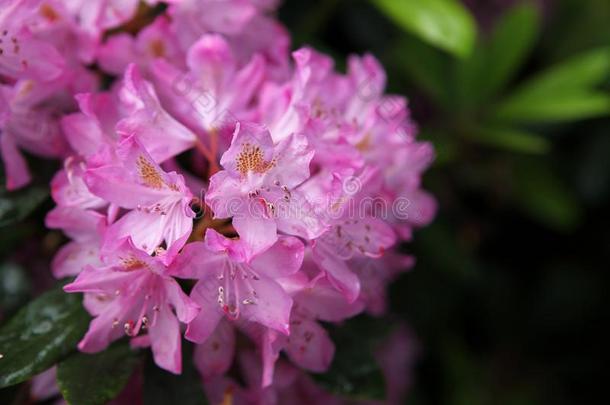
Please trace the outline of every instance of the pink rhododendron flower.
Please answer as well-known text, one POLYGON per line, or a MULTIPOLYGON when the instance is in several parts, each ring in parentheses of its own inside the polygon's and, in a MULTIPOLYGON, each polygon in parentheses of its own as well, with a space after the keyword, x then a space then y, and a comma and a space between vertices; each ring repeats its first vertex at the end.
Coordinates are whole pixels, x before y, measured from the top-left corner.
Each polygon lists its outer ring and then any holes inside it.
POLYGON ((203 309, 201 316, 190 323, 186 334, 187 338, 197 342, 203 342, 210 336, 218 322, 225 316, 234 321, 241 320, 257 323, 285 334, 289 333, 289 321, 292 299, 276 280, 293 274, 299 270, 302 261, 303 245, 298 239, 290 237, 282 237, 269 249, 254 258, 250 258, 244 240, 236 241, 226 238, 212 230, 207 230, 205 242, 190 243, 179 256, 175 264, 177 273, 180 277, 195 278, 199 280, 193 289, 192 297, 203 309))
POLYGON ((144 329, 148 332, 147 337, 152 348, 156 363, 160 366, 175 373, 181 373, 180 334, 179 322, 190 323, 199 313, 199 306, 184 294, 175 279, 169 276, 167 268, 159 258, 152 257, 134 246, 130 239, 124 239, 109 256, 103 258, 104 266, 95 268, 90 266, 80 273, 76 280, 63 288, 68 292, 85 292, 89 294, 88 309, 95 316, 86 335, 79 344, 79 348, 86 352, 96 352, 104 349, 113 341, 124 335, 135 337, 144 329))
POLYGON ((302 214, 308 209, 309 202, 295 189, 309 177, 309 165, 314 153, 308 146, 307 141, 302 135, 294 134, 275 145, 269 132, 263 127, 251 125, 242 126, 238 124, 230 147, 221 158, 221 164, 225 170, 214 175, 210 180, 210 188, 206 197, 206 202, 213 210, 216 217, 223 218, 233 217, 233 225, 250 250, 255 253, 264 250, 277 241, 277 230, 311 240, 323 231, 323 226, 310 216, 302 214))
MULTIPOLYGON (((385 93, 386 73, 373 55, 350 56, 345 73, 336 72, 333 58, 306 47, 290 53, 289 31, 272 16, 277 0, 180 0, 166 1, 0 0, 0 147, 8 190, 45 177, 30 173, 24 153, 63 161, 51 181, 51 194, 56 205, 46 216, 46 227, 61 230, 70 241, 58 250, 51 266, 54 277, 77 277, 64 287, 67 293, 84 292, 84 306, 94 318, 78 347, 85 352, 98 352, 126 334, 134 348, 151 347, 156 365, 176 374, 182 372, 182 336, 196 344, 193 359, 212 404, 349 403, 317 386, 308 373, 326 373, 341 348, 326 329, 328 324, 342 324, 364 312, 376 316, 387 312, 387 285, 415 263, 400 247, 412 238, 414 229, 427 225, 437 212, 435 199, 422 189, 421 178, 434 159, 433 145, 418 141, 406 98, 385 93)), ((402 394, 397 378, 408 373, 397 363, 410 355, 409 337, 403 332, 387 342, 398 361, 386 352, 379 356, 388 381, 388 400, 397 404, 402 394)))
POLYGON ((179 249, 190 235, 194 214, 190 207, 192 195, 185 185, 183 177, 174 172, 166 173, 156 163, 134 136, 129 136, 119 143, 114 152, 102 151, 100 156, 96 157, 102 163, 98 165, 91 164, 85 174, 85 181, 92 193, 120 207, 131 210, 108 228, 104 238, 105 250, 110 251, 116 246, 116 241, 129 236, 138 248, 151 253, 164 242, 168 248, 179 249))
POLYGON ((188 70, 186 75, 167 61, 158 61, 155 67, 155 75, 162 84, 163 93, 173 111, 193 127, 212 136, 225 129, 229 130, 229 136, 238 119, 248 118, 250 114, 248 111, 256 90, 265 76, 264 61, 260 55, 255 55, 244 67, 239 67, 230 46, 222 36, 215 34, 209 34, 203 36, 189 48, 186 58, 188 70))

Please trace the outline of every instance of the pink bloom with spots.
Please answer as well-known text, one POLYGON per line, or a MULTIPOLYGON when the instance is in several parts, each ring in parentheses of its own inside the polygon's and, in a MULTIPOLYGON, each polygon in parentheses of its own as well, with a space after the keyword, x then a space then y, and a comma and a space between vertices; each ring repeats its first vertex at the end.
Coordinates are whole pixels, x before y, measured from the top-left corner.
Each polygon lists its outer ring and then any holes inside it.
POLYGON ((84 178, 91 193, 119 207, 126 209, 126 213, 108 228, 104 236, 104 250, 111 251, 115 248, 117 241, 129 236, 138 248, 151 254, 164 242, 167 249, 178 249, 184 245, 192 230, 194 213, 190 207, 193 196, 186 186, 182 176, 174 172, 165 173, 134 136, 129 136, 119 143, 114 151, 102 151, 98 157, 100 164, 90 164, 84 178))
POLYGON ((79 344, 79 349, 86 352, 97 352, 103 350, 113 341, 125 335, 139 340, 135 344, 150 343, 156 363, 164 369, 179 374, 182 368, 181 357, 181 342, 179 322, 187 323, 195 319, 199 311, 199 306, 185 295, 176 280, 168 275, 168 269, 159 258, 150 256, 134 246, 130 239, 124 239, 111 254, 103 258, 103 266, 96 267, 88 266, 80 273, 75 281, 65 286, 64 290, 68 292, 85 292, 87 308, 94 317, 87 333, 79 344))

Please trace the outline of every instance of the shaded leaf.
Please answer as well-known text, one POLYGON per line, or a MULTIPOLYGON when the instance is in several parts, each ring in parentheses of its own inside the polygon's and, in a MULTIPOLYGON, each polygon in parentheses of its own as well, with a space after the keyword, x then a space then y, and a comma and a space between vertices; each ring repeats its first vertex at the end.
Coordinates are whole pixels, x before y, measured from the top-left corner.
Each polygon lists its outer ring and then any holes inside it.
POLYGON ((70 405, 102 405, 117 397, 128 381, 139 361, 140 356, 137 351, 132 350, 127 342, 120 342, 113 345, 106 350, 95 354, 75 353, 59 364, 57 370, 57 382, 64 398, 70 405))
POLYGON ((520 162, 515 169, 515 196, 519 205, 535 219, 554 229, 563 230, 569 230, 576 226, 582 215, 581 208, 572 192, 566 186, 552 171, 549 167, 539 162, 520 162))
POLYGON ((378 319, 361 316, 341 325, 330 328, 331 338, 335 344, 336 350, 334 358, 330 368, 325 374, 314 374, 315 380, 327 390, 338 395, 352 399, 373 400, 383 400, 385 396, 385 382, 383 374, 373 354, 376 347, 390 331, 388 323, 378 319))
POLYGON ((515 152, 540 154, 548 152, 550 148, 550 144, 548 140, 539 135, 534 134, 521 130, 510 128, 482 128, 469 132, 470 136, 479 143, 515 152))
POLYGON ((488 40, 479 42, 474 50, 468 57, 455 61, 455 78, 452 84, 455 89, 457 102, 455 107, 462 109, 466 107, 478 106, 483 101, 496 94, 510 79, 521 65, 532 47, 537 31, 537 12, 532 5, 524 4, 515 7, 501 20, 492 36, 488 40))
POLYGON ((610 48, 603 47, 573 58, 529 80, 499 104, 496 110, 496 117, 503 120, 536 121, 560 121, 584 118, 607 114, 610 112, 610 95, 594 91, 594 87, 610 77, 610 48))
POLYGON ((538 12, 535 6, 529 3, 523 3, 509 11, 498 24, 489 42, 486 46, 486 69, 482 76, 483 82, 481 93, 482 99, 492 95, 503 87, 513 76, 531 50, 538 33, 538 12))
POLYGON ((203 390, 202 381, 193 364, 192 344, 184 342, 183 347, 182 355, 183 359, 183 370, 181 375, 174 375, 158 367, 150 354, 147 359, 144 374, 144 405, 164 405, 169 404, 192 405, 206 405, 208 402, 203 390))
POLYGON ((501 105, 496 111, 495 118, 502 121, 533 122, 541 123, 548 122, 561 122, 591 118, 610 114, 610 94, 606 94, 601 92, 585 91, 578 91, 572 94, 563 94, 554 96, 550 95, 543 99, 531 98, 512 100, 501 105))
POLYGON ((24 219, 48 198, 49 192, 44 188, 36 186, 32 186, 18 191, 10 192, 4 190, 0 190, 0 228, 20 221, 24 219))
POLYGON ((0 361, 0 388, 21 382, 49 368, 68 354, 76 349, 77 344, 84 334, 88 327, 89 317, 82 305, 82 296, 64 293, 60 288, 42 295, 22 309, 6 324, 0 330, 0 353, 2 357, 0 361))
POLYGON ((26 301, 30 291, 30 284, 24 269, 16 264, 11 262, 0 264, 0 322, 2 322, 7 313, 18 308, 19 305, 26 301))
POLYGON ((458 2, 454 0, 372 0, 374 4, 400 27, 416 35, 427 42, 461 57, 468 55, 472 50, 476 35, 476 26, 472 17, 466 9, 458 2))

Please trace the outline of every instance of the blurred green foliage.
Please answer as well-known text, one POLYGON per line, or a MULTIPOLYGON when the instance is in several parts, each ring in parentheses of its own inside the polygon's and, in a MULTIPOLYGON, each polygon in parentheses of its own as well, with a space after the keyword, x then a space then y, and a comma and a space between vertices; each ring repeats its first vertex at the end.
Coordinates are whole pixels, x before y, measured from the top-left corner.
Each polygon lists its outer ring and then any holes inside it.
POLYGON ((0 389, 28 380, 35 375, 44 371, 54 365, 76 349, 76 345, 86 331, 89 323, 89 316, 82 305, 82 296, 63 293, 62 288, 57 288, 42 295, 23 308, 8 322, 0 328, 0 353, 2 357, 0 363, 0 389))
POLYGON ((296 46, 310 43, 332 54, 340 69, 347 54, 370 52, 377 56, 388 71, 389 91, 408 96, 413 115, 420 127, 420 137, 434 142, 438 158, 423 182, 438 198, 441 209, 433 225, 416 233, 414 243, 405 248, 419 259, 415 268, 392 287, 393 310, 410 322, 421 341, 422 353, 408 404, 596 404, 603 393, 605 364, 602 360, 609 334, 602 329, 604 315, 610 309, 606 292, 610 257, 610 86, 610 2, 602 0, 554 0, 542 12, 536 1, 514 1, 498 15, 491 29, 474 28, 464 8, 454 1, 380 0, 309 1, 289 0, 279 14, 289 27, 294 27, 296 46), (302 15, 307 15, 307 29, 301 30, 302 15))
POLYGON ((57 369, 57 382, 63 397, 70 404, 104 405, 118 396, 127 383, 139 363, 140 353, 131 349, 127 341, 121 341, 102 352, 93 354, 81 353, 76 353, 59 363, 57 369))

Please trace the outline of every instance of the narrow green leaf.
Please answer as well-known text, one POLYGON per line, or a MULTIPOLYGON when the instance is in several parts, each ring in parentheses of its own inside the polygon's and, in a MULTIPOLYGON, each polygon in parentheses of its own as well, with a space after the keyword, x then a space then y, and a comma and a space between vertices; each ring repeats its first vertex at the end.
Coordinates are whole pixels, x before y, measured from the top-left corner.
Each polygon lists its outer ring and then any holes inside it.
POLYGON ((87 329, 89 317, 82 305, 82 295, 68 294, 59 289, 55 289, 42 295, 22 309, 5 325, 0 330, 0 388, 21 382, 47 369, 76 349, 76 345, 87 329))
POLYGON ((117 397, 127 383, 139 361, 140 357, 138 352, 130 349, 128 342, 120 342, 113 345, 105 351, 94 354, 75 353, 59 364, 57 370, 57 382, 64 399, 71 405, 102 405, 117 397))
POLYGON ((202 381, 198 373, 193 364, 193 355, 192 344, 188 343, 183 345, 183 370, 181 375, 174 375, 158 367, 154 362, 152 356, 148 356, 144 372, 144 405, 165 405, 169 404, 192 405, 207 405, 208 402, 202 387, 202 381))
POLYGON ((34 186, 12 192, 8 192, 4 189, 0 190, 0 228, 23 220, 43 202, 48 198, 48 190, 41 187, 34 186))
POLYGON ((469 133, 472 139, 482 144, 508 150, 513 152, 539 154, 546 153, 550 148, 550 143, 544 138, 538 135, 525 131, 512 128, 494 128, 490 127, 477 129, 469 133))
POLYGON ((335 344, 337 350, 330 368, 325 374, 315 374, 314 379, 327 390, 343 397, 360 400, 385 400, 385 379, 373 353, 376 347, 389 332, 389 324, 381 320, 360 316, 340 326, 330 329, 331 338, 335 344))
POLYGON ((481 76, 482 81, 481 98, 484 99, 494 94, 505 86, 508 81, 512 78, 533 47, 538 31, 538 13, 536 7, 530 3, 524 3, 515 7, 506 14, 497 26, 489 42, 486 46, 486 63, 485 70, 481 76))
POLYGON ((466 9, 458 2, 454 0, 371 0, 374 4, 400 27, 416 35, 426 42, 452 53, 457 56, 463 57, 469 54, 473 47, 476 35, 476 26, 472 17, 466 9))
POLYGON ((534 121, 559 121, 591 117, 608 113, 608 95, 593 91, 594 87, 610 77, 610 48, 606 47, 590 51, 554 67, 526 82, 499 104, 496 109, 496 117, 505 120, 534 121))
POLYGON ((534 7, 523 3, 511 10, 498 25, 492 36, 487 40, 480 40, 469 56, 455 61, 454 66, 452 85, 456 102, 455 108, 466 110, 470 108, 479 106, 494 95, 513 77, 532 47, 537 31, 537 13, 534 7))
POLYGON ((587 89, 599 84, 610 77, 610 47, 601 47, 576 56, 558 65, 553 67, 537 76, 526 83, 515 93, 521 97, 529 97, 553 95, 580 89, 587 89))
POLYGON ((550 96, 543 98, 531 98, 513 99, 502 104, 495 112, 495 118, 502 121, 533 122, 560 122, 591 118, 610 114, 610 94, 591 91, 578 91, 571 94, 567 93, 555 96, 550 96))

